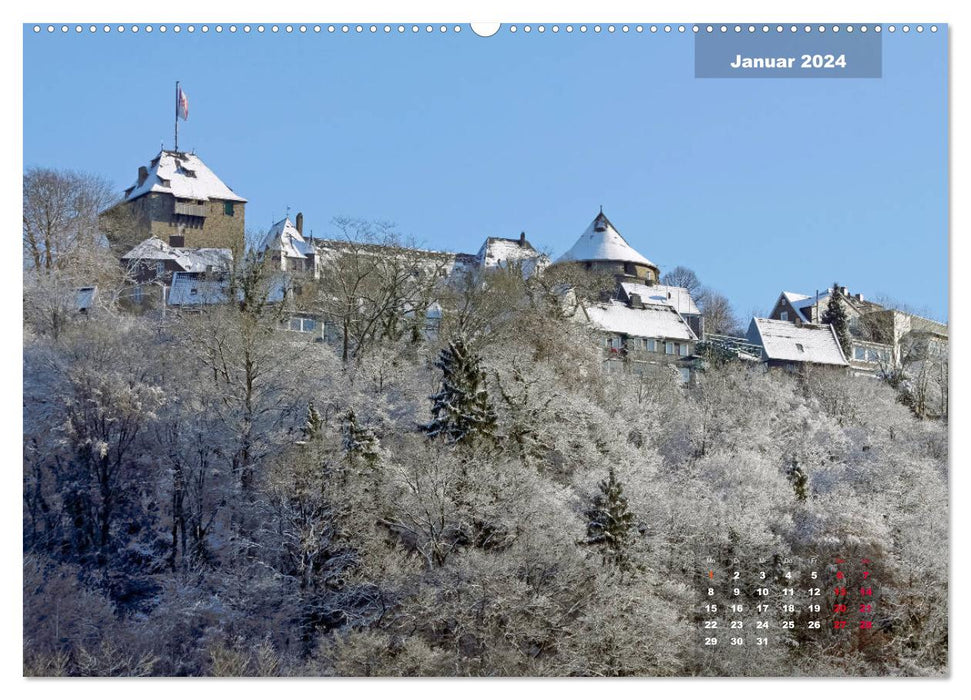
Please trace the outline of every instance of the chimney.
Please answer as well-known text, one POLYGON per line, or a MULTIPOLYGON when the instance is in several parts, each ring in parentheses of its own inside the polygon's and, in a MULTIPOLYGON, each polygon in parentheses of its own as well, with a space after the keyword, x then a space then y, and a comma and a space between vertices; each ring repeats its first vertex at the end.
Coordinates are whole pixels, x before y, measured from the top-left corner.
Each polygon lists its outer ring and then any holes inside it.
POLYGON ((840 294, 844 296, 848 296, 848 288, 844 286, 840 288, 840 294))
POLYGON ((144 166, 140 166, 138 170, 138 176, 137 185, 140 186, 147 180, 148 174, 147 168, 144 166))
POLYGON ((298 212, 296 216, 296 220, 295 225, 298 232, 302 235, 303 225, 303 216, 302 212, 298 212))
POLYGON ((864 295, 861 293, 859 293, 855 295, 856 300, 862 302, 864 301, 864 295))
POLYGON ((519 239, 519 243, 520 247, 524 247, 526 242, 526 236, 525 232, 521 232, 519 239))
POLYGON ((630 306, 633 308, 643 308, 642 300, 640 295, 635 293, 629 294, 630 306))

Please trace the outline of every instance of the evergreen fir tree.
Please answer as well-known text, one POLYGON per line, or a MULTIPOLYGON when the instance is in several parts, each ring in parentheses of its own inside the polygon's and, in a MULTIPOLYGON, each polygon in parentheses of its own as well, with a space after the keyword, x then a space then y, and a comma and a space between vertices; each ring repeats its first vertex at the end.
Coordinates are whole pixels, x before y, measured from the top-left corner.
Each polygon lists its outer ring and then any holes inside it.
POLYGON ((831 325, 846 357, 849 358, 851 352, 848 319, 842 298, 841 289, 838 282, 834 282, 833 288, 826 308, 821 319, 822 323, 831 325))
POLYGON ((323 428, 323 418, 316 409, 312 400, 308 404, 307 417, 304 425, 301 429, 303 433, 305 441, 311 441, 321 436, 323 428))
POLYGON ((594 499, 592 504, 585 514, 588 521, 586 544, 596 545, 602 548, 604 564, 611 563, 622 571, 630 570, 632 566, 629 552, 634 524, 634 514, 629 510, 627 498, 623 495, 623 486, 617 479, 612 467, 608 477, 599 484, 600 491, 594 499))
POLYGON ((807 500, 808 494, 808 477, 796 459, 793 460, 787 471, 787 475, 793 488, 797 500, 802 501, 807 500))
POLYGON ((443 437, 447 442, 468 444, 479 439, 494 440, 497 417, 487 392, 485 373, 479 368, 479 360, 462 339, 455 339, 442 350, 436 365, 443 373, 440 391, 429 397, 433 403, 432 408, 433 420, 421 427, 430 438, 443 437))
POLYGON ((342 442, 345 455, 352 461, 356 458, 360 458, 369 466, 374 466, 379 458, 377 437, 371 429, 358 423, 354 409, 350 409, 344 414, 342 428, 343 438, 342 442))

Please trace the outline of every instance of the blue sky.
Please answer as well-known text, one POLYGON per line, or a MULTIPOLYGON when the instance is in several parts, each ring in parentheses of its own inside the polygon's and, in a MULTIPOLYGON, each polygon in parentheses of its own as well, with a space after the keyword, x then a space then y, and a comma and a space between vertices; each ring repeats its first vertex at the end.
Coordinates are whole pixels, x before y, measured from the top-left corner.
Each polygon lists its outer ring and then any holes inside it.
POLYGON ((388 220, 430 248, 475 252, 487 235, 527 237, 556 256, 568 249, 603 205, 605 213, 633 246, 665 270, 682 263, 729 297, 741 317, 768 312, 781 289, 811 293, 835 280, 870 298, 888 296, 936 318, 947 318, 947 32, 883 35, 883 79, 696 80, 693 76, 693 37, 689 34, 500 33, 487 39, 463 33, 404 35, 152 33, 38 34, 24 28, 24 165, 88 170, 109 178, 122 190, 160 149, 172 145, 174 81, 181 80, 190 100, 190 121, 181 125, 180 146, 195 150, 226 183, 247 199, 247 228, 264 231, 290 207, 318 237, 329 235, 335 215, 388 220))

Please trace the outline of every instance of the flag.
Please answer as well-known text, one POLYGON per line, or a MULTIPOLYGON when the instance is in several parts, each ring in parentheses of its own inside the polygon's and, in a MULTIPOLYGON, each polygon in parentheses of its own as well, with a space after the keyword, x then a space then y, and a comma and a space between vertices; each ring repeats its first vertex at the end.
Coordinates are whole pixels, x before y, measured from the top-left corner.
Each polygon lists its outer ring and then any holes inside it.
POLYGON ((189 111, 188 104, 188 100, 187 96, 179 86, 177 97, 177 117, 179 117, 185 122, 188 118, 189 111))

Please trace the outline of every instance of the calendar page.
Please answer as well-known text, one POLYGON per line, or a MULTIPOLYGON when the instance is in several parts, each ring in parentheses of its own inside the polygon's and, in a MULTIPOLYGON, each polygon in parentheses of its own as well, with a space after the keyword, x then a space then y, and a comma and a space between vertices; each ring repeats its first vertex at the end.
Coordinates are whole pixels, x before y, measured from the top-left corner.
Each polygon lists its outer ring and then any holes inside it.
POLYGON ((949 25, 945 22, 743 21, 457 22, 429 21, 76 21, 26 21, 23 38, 23 560, 23 676, 466 677, 943 677, 949 675, 949 25))

